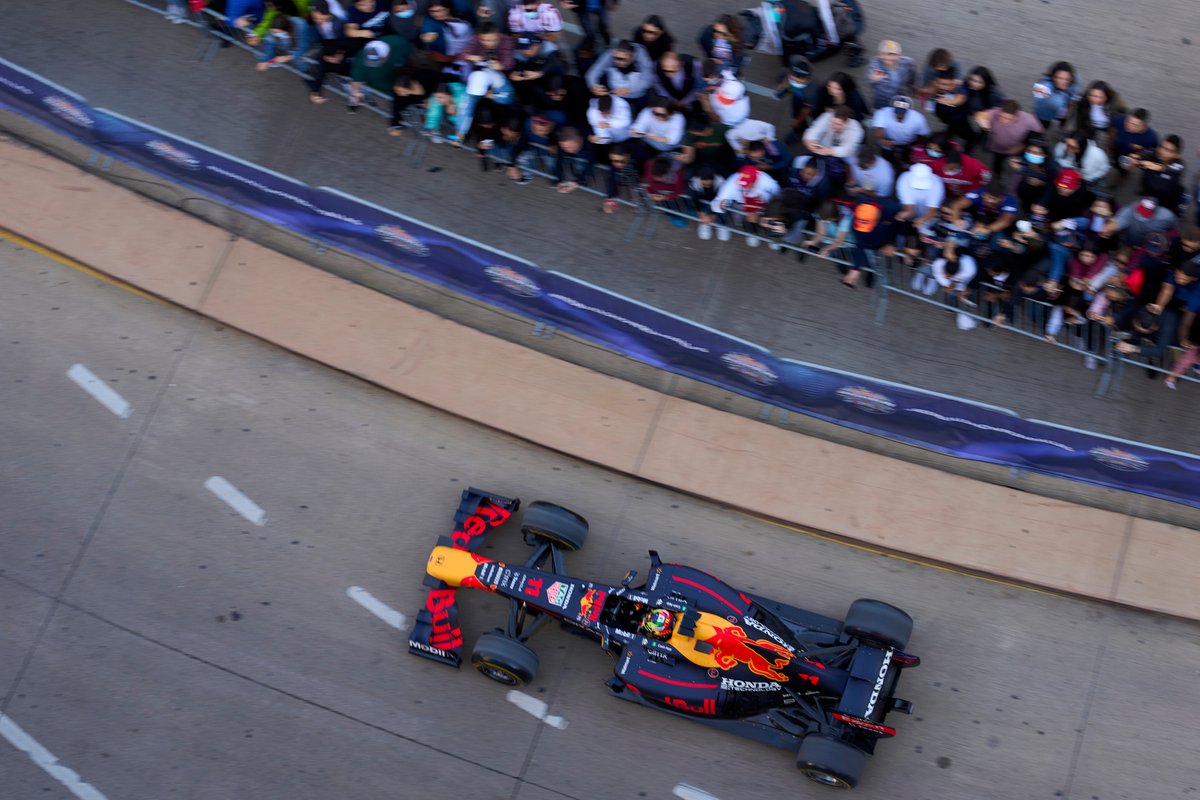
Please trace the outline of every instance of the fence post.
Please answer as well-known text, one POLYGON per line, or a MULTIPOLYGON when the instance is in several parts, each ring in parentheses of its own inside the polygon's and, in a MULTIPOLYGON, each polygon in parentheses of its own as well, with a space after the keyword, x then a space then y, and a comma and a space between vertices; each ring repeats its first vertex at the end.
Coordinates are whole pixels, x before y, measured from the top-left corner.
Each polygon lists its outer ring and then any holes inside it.
POLYGON ((876 290, 878 297, 875 316, 875 324, 881 324, 885 321, 890 285, 890 275, 894 260, 893 256, 882 257, 875 251, 868 251, 870 260, 875 268, 876 290))
POLYGON ((1112 385, 1115 372, 1117 368, 1116 363, 1118 359, 1114 350, 1110 326, 1102 326, 1104 339, 1101 355, 1105 362, 1104 368, 1099 377, 1098 384, 1093 396, 1097 398, 1104 398, 1107 394, 1112 385))

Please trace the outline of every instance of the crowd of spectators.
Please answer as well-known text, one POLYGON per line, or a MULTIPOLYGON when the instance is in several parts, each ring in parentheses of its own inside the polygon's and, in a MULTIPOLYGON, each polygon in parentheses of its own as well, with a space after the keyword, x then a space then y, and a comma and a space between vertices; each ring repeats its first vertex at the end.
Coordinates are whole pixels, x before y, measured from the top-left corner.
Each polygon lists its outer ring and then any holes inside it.
POLYGON ((1129 104, 1104 80, 1083 81, 1068 61, 1054 63, 1027 88, 1001 87, 987 66, 971 66, 939 47, 918 63, 893 39, 881 42, 861 81, 840 70, 819 81, 803 56, 785 57, 775 95, 784 106, 753 111, 741 72, 755 44, 741 14, 723 14, 696 32, 672 31, 661 17, 649 14, 625 39, 613 34, 608 14, 617 0, 267 0, 226 0, 221 11, 260 53, 259 69, 293 61, 305 71, 309 102, 324 103, 329 76, 346 76, 352 113, 369 99, 365 86, 392 98, 387 132, 473 148, 483 169, 498 168, 519 185, 548 174, 559 192, 569 193, 603 173, 604 212, 613 213, 626 186, 637 185, 681 228, 694 219, 698 238, 727 240, 737 230, 749 246, 791 244, 800 255, 847 253, 841 281, 853 289, 883 257, 911 266, 911 290, 972 306, 983 295, 996 310, 991 322, 1004 326, 1034 299, 1052 307, 1043 332, 1049 340, 1092 319, 1113 329, 1117 351, 1167 362, 1168 347, 1183 347, 1166 386, 1200 359, 1200 208, 1191 212, 1182 138, 1154 130, 1150 111, 1129 104), (562 35, 564 11, 572 13, 585 35, 569 43, 562 35), (767 119, 787 115, 780 128, 767 119))

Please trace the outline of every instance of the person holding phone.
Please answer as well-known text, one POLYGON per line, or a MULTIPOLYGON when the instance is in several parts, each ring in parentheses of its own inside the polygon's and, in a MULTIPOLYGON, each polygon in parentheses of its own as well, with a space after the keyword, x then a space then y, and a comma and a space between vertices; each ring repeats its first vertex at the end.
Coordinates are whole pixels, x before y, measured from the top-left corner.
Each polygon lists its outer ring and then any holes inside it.
POLYGON ((899 95, 910 96, 916 94, 916 71, 914 61, 909 57, 903 56, 900 44, 893 40, 885 40, 879 44, 878 55, 871 59, 867 69, 867 75, 873 98, 873 109, 878 110, 890 106, 894 97, 899 95))

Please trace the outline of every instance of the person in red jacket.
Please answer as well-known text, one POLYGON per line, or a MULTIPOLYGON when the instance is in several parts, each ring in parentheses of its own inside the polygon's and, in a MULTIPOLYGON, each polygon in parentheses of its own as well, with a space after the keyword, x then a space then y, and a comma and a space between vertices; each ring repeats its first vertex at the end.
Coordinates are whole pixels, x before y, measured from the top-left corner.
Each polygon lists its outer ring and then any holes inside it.
POLYGON ((937 175, 942 178, 948 195, 957 198, 980 190, 991 181, 991 172, 981 161, 969 155, 964 154, 952 147, 948 149, 943 158, 931 161, 930 166, 937 175))
MULTIPOLYGON (((677 159, 664 155, 647 160, 643 172, 643 183, 649 197, 656 205, 677 209, 678 205, 674 202, 680 199, 687 187, 687 177, 685 168, 677 159)), ((686 220, 675 214, 668 214, 667 217, 671 224, 677 227, 686 227, 686 220)))

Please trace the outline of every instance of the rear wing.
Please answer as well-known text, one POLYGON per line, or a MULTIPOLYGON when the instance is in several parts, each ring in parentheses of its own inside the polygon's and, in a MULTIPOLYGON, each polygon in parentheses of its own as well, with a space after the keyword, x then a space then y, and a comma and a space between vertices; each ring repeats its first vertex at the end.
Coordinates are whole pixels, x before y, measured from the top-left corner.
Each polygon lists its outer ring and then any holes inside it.
MULTIPOLYGON (((442 580, 427 573, 423 582, 430 590, 425 605, 418 613, 409 640, 409 652, 458 667, 461 663, 462 634, 457 624, 456 589, 442 580)), ((488 531, 505 523, 519 507, 519 499, 506 497, 474 488, 463 490, 459 506, 454 515, 454 528, 449 536, 439 536, 437 545, 465 551, 474 551, 482 542, 488 531)))

